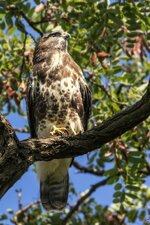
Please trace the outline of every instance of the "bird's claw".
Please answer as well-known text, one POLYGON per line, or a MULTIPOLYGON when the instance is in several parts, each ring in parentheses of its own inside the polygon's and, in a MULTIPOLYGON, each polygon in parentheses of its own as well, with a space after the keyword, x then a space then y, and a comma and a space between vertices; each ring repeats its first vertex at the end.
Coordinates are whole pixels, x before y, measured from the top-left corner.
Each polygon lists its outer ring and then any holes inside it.
POLYGON ((68 135, 69 135, 68 130, 66 128, 62 127, 56 127, 54 124, 52 131, 49 133, 53 136, 63 136, 61 137, 68 135))

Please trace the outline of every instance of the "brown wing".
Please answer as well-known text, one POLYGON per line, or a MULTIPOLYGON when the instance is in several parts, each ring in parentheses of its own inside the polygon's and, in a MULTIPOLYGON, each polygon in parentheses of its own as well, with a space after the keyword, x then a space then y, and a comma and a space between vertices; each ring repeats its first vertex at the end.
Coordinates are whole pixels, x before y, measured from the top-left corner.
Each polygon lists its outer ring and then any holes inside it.
POLYGON ((30 79, 28 83, 27 94, 27 100, 26 98, 27 106, 27 110, 28 118, 29 126, 30 130, 31 138, 35 138, 37 137, 35 127, 35 121, 34 110, 35 110, 33 97, 31 93, 32 93, 33 89, 32 91, 31 81, 30 79))
POLYGON ((91 114, 92 102, 91 92, 90 91, 87 85, 85 84, 87 83, 80 82, 80 90, 82 98, 84 112, 83 117, 83 124, 84 130, 87 130, 88 121, 91 114))

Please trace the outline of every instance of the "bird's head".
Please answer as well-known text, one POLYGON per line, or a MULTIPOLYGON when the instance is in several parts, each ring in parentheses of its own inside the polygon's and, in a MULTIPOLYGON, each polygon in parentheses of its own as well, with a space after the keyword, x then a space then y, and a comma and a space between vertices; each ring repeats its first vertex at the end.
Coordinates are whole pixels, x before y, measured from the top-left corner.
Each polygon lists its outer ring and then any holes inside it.
POLYGON ((67 49, 67 44, 68 40, 70 37, 71 36, 67 33, 63 31, 61 27, 57 27, 49 33, 43 35, 39 42, 40 48, 43 49, 47 48, 48 49, 53 50, 57 50, 66 51, 67 49))

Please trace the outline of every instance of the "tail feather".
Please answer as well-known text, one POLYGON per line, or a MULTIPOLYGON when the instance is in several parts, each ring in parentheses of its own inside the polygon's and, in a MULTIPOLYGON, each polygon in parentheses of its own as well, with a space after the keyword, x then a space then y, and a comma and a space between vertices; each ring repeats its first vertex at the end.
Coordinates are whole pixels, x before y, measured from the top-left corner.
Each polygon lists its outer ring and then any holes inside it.
POLYGON ((61 210, 66 206, 68 197, 69 178, 68 174, 67 174, 62 181, 58 182, 51 182, 51 181, 50 177, 46 177, 48 178, 43 182, 40 183, 40 194, 41 200, 43 207, 47 210, 61 210))

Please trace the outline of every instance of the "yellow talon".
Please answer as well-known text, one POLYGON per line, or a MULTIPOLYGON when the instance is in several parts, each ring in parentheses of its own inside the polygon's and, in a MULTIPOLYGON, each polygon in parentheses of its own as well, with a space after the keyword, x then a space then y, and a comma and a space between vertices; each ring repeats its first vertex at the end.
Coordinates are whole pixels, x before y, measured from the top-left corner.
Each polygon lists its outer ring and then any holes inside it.
POLYGON ((57 127, 54 125, 53 124, 53 128, 51 132, 49 133, 53 136, 65 135, 65 134, 69 135, 68 130, 66 128, 62 127, 57 127))

